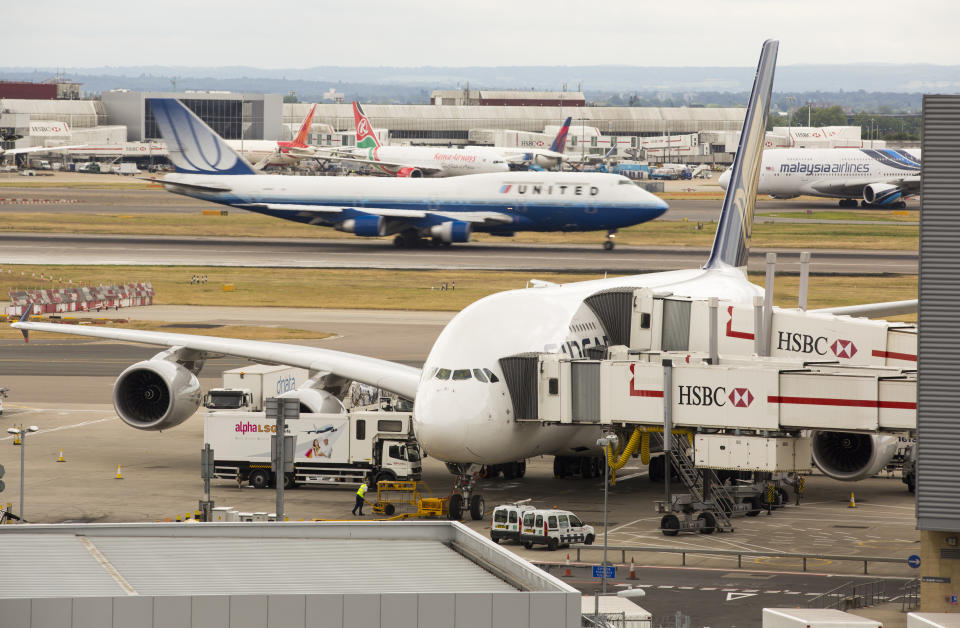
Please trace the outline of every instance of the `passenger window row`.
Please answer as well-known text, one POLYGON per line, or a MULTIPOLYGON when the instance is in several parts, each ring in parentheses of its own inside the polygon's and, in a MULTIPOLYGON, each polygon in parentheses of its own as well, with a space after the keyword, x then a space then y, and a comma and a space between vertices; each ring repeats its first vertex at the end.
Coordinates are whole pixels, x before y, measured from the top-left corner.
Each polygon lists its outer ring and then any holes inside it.
POLYGON ((460 381, 472 379, 476 379, 483 383, 495 383, 499 382, 499 378, 489 369, 485 368, 481 369, 477 368, 473 369, 458 369, 436 368, 430 376, 440 380, 447 380, 460 381))

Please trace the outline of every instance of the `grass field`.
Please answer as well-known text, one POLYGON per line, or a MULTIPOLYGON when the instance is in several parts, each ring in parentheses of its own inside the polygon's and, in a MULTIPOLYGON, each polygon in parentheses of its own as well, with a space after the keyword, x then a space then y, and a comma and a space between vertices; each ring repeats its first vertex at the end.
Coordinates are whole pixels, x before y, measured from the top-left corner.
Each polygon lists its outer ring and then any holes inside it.
MULTIPOLYGON (((237 210, 229 210, 228 216, 208 216, 200 214, 145 214, 129 215, 104 213, 88 214, 66 213, 5 213, 0 216, 0 231, 23 232, 123 234, 189 236, 303 238, 356 238, 351 234, 342 233, 329 228, 320 228, 237 210)), ((752 243, 753 247, 899 250, 917 250, 918 227, 914 225, 897 225, 910 217, 891 216, 890 212, 875 212, 886 215, 889 225, 775 223, 759 215, 755 221, 752 243)), ((713 240, 716 224, 658 220, 621 230, 617 236, 617 243, 626 245, 656 247, 665 246, 709 247, 713 240)), ((474 240, 492 242, 591 244, 600 245, 605 239, 605 232, 569 233, 533 233, 527 232, 508 239, 475 233, 474 240)), ((843 215, 859 216, 859 212, 836 212, 843 215)))
MULTIPOLYGON (((598 278, 598 275, 493 271, 406 271, 362 269, 268 269, 223 267, 55 266, 24 266, 8 265, 0 268, 0 298, 13 289, 59 287, 68 280, 96 284, 150 281, 156 292, 155 303, 184 305, 313 307, 317 308, 458 311, 473 302, 492 293, 524 287, 529 279, 535 278, 562 283, 598 278), (207 275, 207 285, 189 284, 194 274, 207 275), (64 279, 64 283, 42 281, 32 276, 40 274, 64 279), (234 284, 235 291, 223 292, 222 284, 234 284), (443 281, 456 289, 442 291, 438 289, 443 281)), ((883 276, 815 276, 810 279, 809 308, 824 307, 917 298, 917 278, 914 274, 883 276)), ((774 297, 777 305, 795 308, 799 279, 795 276, 777 277, 774 297)), ((762 274, 751 274, 751 280, 762 286, 762 274)))

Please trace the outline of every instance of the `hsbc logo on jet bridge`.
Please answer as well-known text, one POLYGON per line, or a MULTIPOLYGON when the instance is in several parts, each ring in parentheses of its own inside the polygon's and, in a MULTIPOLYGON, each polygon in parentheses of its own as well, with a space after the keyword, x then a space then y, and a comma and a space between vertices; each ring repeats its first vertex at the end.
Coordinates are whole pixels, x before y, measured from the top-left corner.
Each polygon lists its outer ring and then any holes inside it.
POLYGON ((851 359, 859 352, 853 340, 837 339, 831 344, 826 336, 817 336, 787 331, 779 331, 778 336, 777 350, 807 354, 826 355, 829 350, 834 356, 844 359, 851 359))
POLYGON ((678 405, 689 406, 722 407, 729 405, 740 408, 750 407, 755 398, 749 389, 744 387, 739 387, 729 390, 723 386, 716 387, 693 385, 680 385, 678 389, 678 405))

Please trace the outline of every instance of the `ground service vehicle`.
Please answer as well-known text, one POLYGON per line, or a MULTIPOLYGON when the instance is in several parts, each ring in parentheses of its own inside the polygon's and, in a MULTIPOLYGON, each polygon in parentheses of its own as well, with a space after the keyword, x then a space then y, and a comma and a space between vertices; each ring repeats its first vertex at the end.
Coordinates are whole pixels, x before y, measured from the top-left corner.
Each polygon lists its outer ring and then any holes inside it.
MULTIPOLYGON (((304 484, 315 484, 339 486, 358 485, 367 477, 375 480, 419 480, 421 476, 420 452, 412 433, 412 414, 403 412, 355 411, 340 413, 301 413, 299 419, 286 421, 288 434, 296 436, 294 471, 284 477, 286 488, 304 484)), ((275 422, 267 420, 262 412, 211 411, 205 414, 204 438, 214 451, 214 477, 247 481, 255 488, 266 488, 274 485, 275 478, 271 468, 271 436, 276 430, 275 422)))
POLYGON ((503 540, 512 540, 520 543, 521 523, 524 512, 535 510, 534 506, 518 503, 511 503, 498 506, 493 510, 491 522, 491 538, 496 544, 503 540))
POLYGON ((204 398, 204 406, 209 409, 218 410, 240 410, 252 412, 259 412, 263 410, 263 402, 265 398, 276 396, 295 390, 308 380, 308 370, 282 365, 275 366, 265 365, 249 365, 244 367, 223 371, 223 387, 210 389, 204 398))
POLYGON ((579 517, 570 511, 553 509, 534 510, 523 512, 520 540, 527 549, 531 548, 534 544, 545 544, 549 550, 554 550, 561 545, 568 545, 572 543, 583 543, 590 545, 595 541, 595 532, 592 526, 583 524, 579 517))

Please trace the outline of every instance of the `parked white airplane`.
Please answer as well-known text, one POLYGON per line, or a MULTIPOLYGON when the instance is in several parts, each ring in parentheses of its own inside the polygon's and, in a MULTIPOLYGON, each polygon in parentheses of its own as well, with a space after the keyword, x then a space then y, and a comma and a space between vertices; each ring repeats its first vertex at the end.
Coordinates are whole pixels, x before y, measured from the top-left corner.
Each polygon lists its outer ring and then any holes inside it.
POLYGON ((315 157, 318 150, 307 144, 316 106, 314 104, 305 117, 297 134, 293 140, 289 141, 263 140, 222 140, 230 147, 253 165, 255 170, 260 170, 268 166, 281 166, 294 164, 303 159, 315 157))
MULTIPOLYGON (((242 160, 213 131, 176 99, 150 99, 151 108, 177 172, 158 179, 168 191, 290 220, 334 228, 365 237, 397 234, 397 246, 414 246, 429 236, 436 245, 468 241, 473 230, 511 237, 516 231, 607 231, 611 236, 617 229, 656 218, 668 209, 666 203, 640 188, 625 177, 601 173, 491 173, 444 179, 355 177, 295 177, 280 175, 258 175, 242 160)), ((604 248, 613 248, 613 241, 608 238, 604 248)))
MULTIPOLYGON (((322 382, 333 390, 352 380, 376 386, 415 401, 414 426, 419 441, 429 455, 445 462, 457 477, 456 492, 449 506, 454 517, 468 504, 472 517, 479 519, 484 510, 483 497, 473 490, 480 464, 511 463, 541 454, 577 455, 595 447, 598 427, 551 426, 514 421, 512 401, 499 360, 525 352, 581 352, 585 346, 607 344, 604 326, 583 300, 599 291, 627 287, 646 287, 692 297, 717 297, 737 303, 749 303, 764 291, 746 278, 746 267, 767 112, 769 106, 778 42, 768 40, 764 45, 728 190, 710 257, 703 268, 615 278, 500 292, 475 302, 456 315, 435 341, 422 370, 393 362, 312 347, 278 343, 132 330, 118 330, 26 322, 13 324, 25 333, 35 330, 136 342, 166 347, 164 351, 123 371, 114 387, 114 407, 124 423, 145 430, 166 430, 190 418, 200 405, 201 391, 197 375, 206 359, 227 354, 261 362, 289 364, 327 375, 322 382)), ((867 448, 872 437, 864 436, 867 448)))
MULTIPOLYGON (((860 206, 867 207, 903 208, 907 197, 918 194, 920 190, 920 165, 921 151, 917 149, 827 149, 784 148, 765 151, 757 192, 781 199, 791 198, 801 195, 834 198, 840 198, 839 207, 856 207, 861 197, 860 206)), ((719 179, 720 186, 726 190, 730 177, 728 170, 719 179)))

